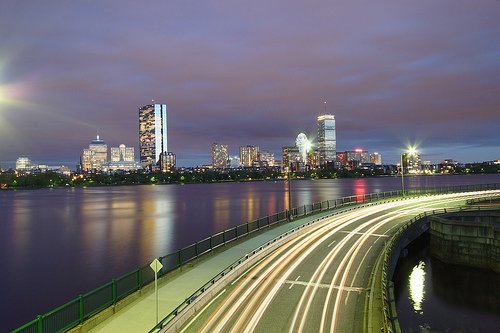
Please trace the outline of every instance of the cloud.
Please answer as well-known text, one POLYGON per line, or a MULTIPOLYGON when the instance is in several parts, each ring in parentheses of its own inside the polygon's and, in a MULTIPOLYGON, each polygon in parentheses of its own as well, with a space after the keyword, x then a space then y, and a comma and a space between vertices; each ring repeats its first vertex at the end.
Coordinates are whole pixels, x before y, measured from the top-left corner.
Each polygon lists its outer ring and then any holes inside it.
MULTIPOLYGON (((9 127, 25 133, 22 143, 14 146, 4 132, 0 132, 0 160, 13 160, 22 152, 40 160, 76 160, 97 129, 109 143, 137 145, 137 108, 154 100, 169 104, 169 145, 181 158, 191 162, 207 154, 211 141, 224 141, 236 150, 239 145, 258 144, 277 153, 301 131, 313 137, 316 130, 316 116, 323 111, 323 101, 327 100, 327 112, 336 114, 339 149, 362 145, 389 155, 406 140, 422 139, 427 146, 461 147, 456 158, 465 160, 483 149, 483 159, 498 158, 482 147, 498 147, 499 95, 500 82, 498 1, 471 2, 450 0, 437 2, 359 1, 352 2, 322 1, 314 4, 298 1, 258 1, 243 3, 231 1, 208 3, 184 1, 134 3, 118 1, 71 3, 61 1, 2 4, 0 15, 1 59, 10 57, 0 73, 0 86, 5 79, 32 87, 22 98, 36 107, 22 108, 3 116, 9 127)), ((6 114, 5 105, 0 105, 0 115, 6 114)))

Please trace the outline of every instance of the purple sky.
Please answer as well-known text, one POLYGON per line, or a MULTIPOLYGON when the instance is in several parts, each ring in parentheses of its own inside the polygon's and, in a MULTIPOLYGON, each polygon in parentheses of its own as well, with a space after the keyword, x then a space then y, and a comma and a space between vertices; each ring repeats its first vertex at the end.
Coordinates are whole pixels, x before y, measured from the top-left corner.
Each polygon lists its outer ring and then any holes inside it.
POLYGON ((81 151, 98 132, 110 146, 127 145, 138 147, 138 108, 154 100, 168 104, 169 150, 177 154, 178 164, 185 166, 209 163, 211 142, 228 143, 232 155, 237 155, 239 145, 256 145, 273 152, 281 160, 281 146, 292 145, 298 133, 303 132, 316 139, 316 116, 323 112, 323 101, 327 100, 327 112, 335 114, 337 121, 337 146, 339 151, 360 147, 381 153, 385 163, 395 162, 406 143, 419 142, 423 159, 437 162, 445 158, 453 158, 463 162, 500 159, 500 0, 340 1, 238 1, 232 0, 202 1, 99 1, 2 1, 0 5, 0 165, 7 165, 23 154, 38 162, 77 164, 81 151))

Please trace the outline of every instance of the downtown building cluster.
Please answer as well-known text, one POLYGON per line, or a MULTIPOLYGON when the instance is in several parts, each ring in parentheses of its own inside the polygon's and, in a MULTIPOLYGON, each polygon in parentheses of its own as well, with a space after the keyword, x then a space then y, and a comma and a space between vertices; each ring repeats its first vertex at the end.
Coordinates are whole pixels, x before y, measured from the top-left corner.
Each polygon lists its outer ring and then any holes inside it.
POLYGON ((267 150, 261 150, 260 147, 248 145, 239 147, 239 156, 230 157, 228 144, 216 143, 212 143, 212 164, 204 167, 217 169, 238 168, 279 168, 285 172, 292 171, 307 171, 314 170, 318 168, 337 168, 354 169, 362 167, 366 167, 382 165, 382 158, 380 154, 376 152, 372 154, 365 150, 360 149, 338 152, 337 148, 335 116, 331 114, 324 114, 317 117, 317 145, 310 141, 304 133, 300 133, 297 137, 293 146, 288 146, 282 147, 282 160, 276 160, 274 153, 267 150))
POLYGON ((176 160, 176 156, 167 149, 168 138, 167 125, 167 109, 166 104, 150 104, 139 108, 138 112, 139 126, 139 161, 135 161, 135 152, 134 147, 126 147, 123 143, 118 147, 111 147, 110 152, 110 156, 108 156, 108 145, 97 135, 96 139, 91 141, 88 148, 84 148, 80 161, 80 171, 83 173, 98 173, 103 172, 107 173, 118 172, 133 172, 141 170, 155 172, 166 172, 175 170, 176 160))
MULTIPOLYGON (((275 158, 275 153, 253 145, 239 146, 238 155, 230 155, 229 144, 214 142, 211 148, 212 164, 194 168, 197 172, 209 169, 221 170, 232 169, 251 169, 256 170, 271 169, 284 172, 305 172, 318 169, 366 170, 375 171, 379 174, 396 174, 403 168, 404 174, 414 174, 453 173, 471 170, 475 172, 477 166, 486 163, 499 166, 500 161, 466 164, 462 164, 451 159, 447 159, 437 164, 421 160, 421 155, 415 151, 411 153, 402 153, 400 162, 395 165, 382 165, 382 155, 376 152, 372 153, 360 148, 344 151, 337 151, 336 119, 333 114, 322 114, 317 117, 317 142, 308 139, 304 132, 298 135, 294 144, 281 148, 281 160, 275 158)), ((108 149, 108 144, 98 135, 81 154, 78 171, 82 173, 149 172, 171 172, 176 170, 176 155, 168 150, 167 109, 166 104, 148 104, 138 109, 138 122, 139 160, 137 161, 134 147, 128 147, 123 144, 108 149)), ((51 166, 35 163, 25 156, 17 158, 15 171, 22 174, 39 173, 50 171, 69 175, 71 171, 67 166, 51 166)))

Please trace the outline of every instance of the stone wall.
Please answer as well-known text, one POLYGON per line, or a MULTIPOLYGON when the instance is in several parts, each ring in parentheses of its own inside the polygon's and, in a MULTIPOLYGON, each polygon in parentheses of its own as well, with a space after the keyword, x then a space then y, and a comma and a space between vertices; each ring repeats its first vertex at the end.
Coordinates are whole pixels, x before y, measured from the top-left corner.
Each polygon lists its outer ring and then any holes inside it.
POLYGON ((500 273, 500 212, 496 211, 485 211, 483 212, 465 212, 439 217, 434 217, 430 218, 430 230, 431 236, 430 245, 431 255, 444 262, 455 264, 490 269, 500 273))

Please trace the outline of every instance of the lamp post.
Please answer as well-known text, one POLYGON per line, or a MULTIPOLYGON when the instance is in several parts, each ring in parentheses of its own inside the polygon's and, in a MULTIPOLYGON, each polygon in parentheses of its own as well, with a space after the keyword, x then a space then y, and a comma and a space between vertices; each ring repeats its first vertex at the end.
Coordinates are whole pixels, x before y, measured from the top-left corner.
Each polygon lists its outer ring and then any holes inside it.
POLYGON ((289 212, 288 217, 289 221, 292 221, 293 217, 292 216, 292 207, 291 188, 291 173, 290 171, 291 165, 288 170, 288 208, 289 212))
POLYGON ((402 153, 400 156, 401 179, 402 189, 402 194, 403 198, 405 196, 404 179, 404 170, 403 159, 403 155, 405 155, 405 153, 402 153))
POLYGON ((403 198, 405 195, 404 176, 404 163, 405 159, 408 165, 408 157, 417 155, 416 147, 415 146, 411 146, 406 148, 408 149, 404 151, 403 152, 400 157, 401 173, 402 194, 403 198))

